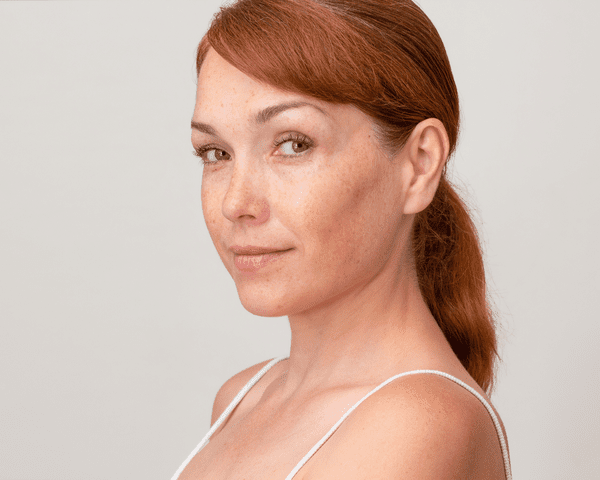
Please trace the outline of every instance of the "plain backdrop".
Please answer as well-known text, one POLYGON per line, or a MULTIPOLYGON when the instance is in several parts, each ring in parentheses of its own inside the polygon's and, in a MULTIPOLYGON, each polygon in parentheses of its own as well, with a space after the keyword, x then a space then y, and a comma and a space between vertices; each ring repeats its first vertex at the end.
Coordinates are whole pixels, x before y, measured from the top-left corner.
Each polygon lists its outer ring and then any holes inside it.
MULTIPOLYGON (((223 381, 248 366, 290 352, 288 319, 255 317, 242 308, 233 283, 216 254, 203 222, 200 199, 201 167, 191 153, 189 124, 195 99, 195 49, 221 2, 0 2, 0 480, 166 480, 208 430, 213 398, 223 381)), ((600 292, 598 241, 600 209, 599 180, 600 3, 594 1, 504 0, 420 0, 420 5, 435 23, 447 47, 462 102, 463 129, 452 172, 473 206, 485 247, 490 286, 499 313, 502 362, 493 401, 506 424, 515 479, 600 479, 600 373, 598 296, 600 292)))

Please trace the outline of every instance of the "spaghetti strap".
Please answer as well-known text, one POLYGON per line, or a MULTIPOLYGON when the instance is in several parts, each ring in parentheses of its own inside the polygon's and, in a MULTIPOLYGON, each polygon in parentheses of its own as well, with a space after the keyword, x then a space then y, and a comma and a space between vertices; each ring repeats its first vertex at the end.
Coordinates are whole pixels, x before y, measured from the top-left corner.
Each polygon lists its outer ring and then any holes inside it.
POLYGON ((251 378, 236 396, 214 424, 205 436, 182 464, 173 476, 171 480, 177 480, 181 473, 196 454, 208 443, 210 438, 213 434, 239 403, 246 394, 272 366, 279 362, 288 358, 289 357, 279 357, 273 359, 251 378))
POLYGON ((392 381, 401 377, 416 374, 426 373, 440 375, 453 381, 466 389, 480 400, 492 418, 500 443, 503 457, 506 480, 512 480, 511 470, 505 438, 498 419, 490 404, 473 388, 457 378, 447 373, 435 370, 415 370, 398 374, 388 379, 372 390, 350 408, 338 421, 313 447, 300 461, 288 475, 285 480, 291 480, 301 468, 337 429, 346 418, 366 399, 392 381))
MULTIPOLYGON (((485 407, 492 419, 499 439, 503 457, 506 480, 512 480, 511 469, 506 441, 498 418, 493 409, 483 396, 470 386, 459 379, 447 373, 436 370, 414 370, 407 372, 401 373, 391 377, 372 390, 350 408, 298 463, 290 473, 285 480, 291 480, 302 467, 327 440, 339 427, 342 423, 362 402, 395 379, 405 376, 424 373, 438 375, 453 381, 473 394, 485 407)), ((275 364, 290 357, 279 357, 273 359, 251 378, 249 382, 243 387, 198 445, 179 468, 171 480, 177 480, 180 474, 192 459, 208 442, 211 436, 229 415, 250 389, 275 364)))

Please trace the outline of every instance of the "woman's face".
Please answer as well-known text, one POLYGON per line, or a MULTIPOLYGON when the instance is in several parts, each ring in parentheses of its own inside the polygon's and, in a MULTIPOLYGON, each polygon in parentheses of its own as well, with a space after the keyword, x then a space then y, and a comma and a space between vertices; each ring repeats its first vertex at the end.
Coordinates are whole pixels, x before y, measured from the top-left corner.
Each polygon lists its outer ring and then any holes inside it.
POLYGON ((353 106, 329 104, 300 94, 285 92, 253 80, 232 66, 210 49, 203 63, 198 81, 197 101, 192 122, 192 144, 205 162, 202 181, 202 201, 204 217, 211 237, 225 266, 233 278, 244 307, 255 315, 278 316, 302 313, 325 305, 351 294, 373 280, 391 262, 399 262, 399 240, 410 227, 410 216, 402 215, 404 174, 401 160, 391 162, 380 150, 369 118, 353 106), (254 248, 278 252, 260 255, 254 248))

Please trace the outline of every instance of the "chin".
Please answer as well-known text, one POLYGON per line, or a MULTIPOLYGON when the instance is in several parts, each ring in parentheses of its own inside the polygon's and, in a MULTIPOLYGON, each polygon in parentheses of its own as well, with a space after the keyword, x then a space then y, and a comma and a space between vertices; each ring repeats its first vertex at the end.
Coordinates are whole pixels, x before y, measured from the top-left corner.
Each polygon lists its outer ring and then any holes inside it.
POLYGON ((258 284, 251 281, 236 281, 235 284, 240 301, 243 307, 251 313, 260 317, 281 317, 288 314, 288 304, 285 293, 281 291, 281 288, 274 288, 272 284, 258 284))
POLYGON ((245 309, 254 315, 266 317, 279 317, 293 315, 308 311, 314 308, 323 302, 326 298, 316 292, 292 290, 283 286, 280 288, 275 288, 271 285, 267 285, 260 287, 257 285, 238 285, 237 289, 240 300, 245 309))
POLYGON ((285 296, 277 295, 270 289, 263 290, 262 292, 256 291, 251 291, 247 288, 238 288, 238 294, 243 307, 249 312, 255 315, 265 317, 274 317, 287 316, 290 311, 290 307, 289 302, 285 300, 285 296))

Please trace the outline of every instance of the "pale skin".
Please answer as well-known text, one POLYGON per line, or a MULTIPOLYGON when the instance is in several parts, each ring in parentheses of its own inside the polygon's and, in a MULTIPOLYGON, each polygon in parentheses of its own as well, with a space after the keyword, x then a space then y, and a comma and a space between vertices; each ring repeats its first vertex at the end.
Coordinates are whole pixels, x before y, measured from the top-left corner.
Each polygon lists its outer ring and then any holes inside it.
MULTIPOLYGON (((235 282, 241 302, 248 311, 261 316, 288 316, 291 332, 290 358, 275 365, 252 389, 179 478, 184 479, 284 479, 303 456, 355 402, 392 375, 415 369, 437 369, 454 375, 486 396, 455 356, 421 296, 410 251, 410 234, 414 215, 426 208, 434 196, 449 150, 448 136, 440 120, 430 118, 419 123, 400 152, 390 158, 379 146, 370 118, 352 105, 334 105, 257 82, 232 66, 210 49, 200 71, 196 105, 193 116, 192 143, 196 149, 206 146, 202 186, 203 213, 212 239, 223 262, 235 282), (241 271, 234 262, 231 246, 256 245, 290 250, 276 261, 254 272, 241 271), (256 123, 257 112, 276 105, 286 105, 263 122, 256 123)), ((505 478, 500 447, 490 415, 475 397, 451 381, 431 375, 416 375, 391 382, 359 406, 293 478, 299 480, 323 479, 334 480, 505 478)), ((212 424, 242 387, 267 361, 236 374, 222 386, 214 402, 212 424)))

